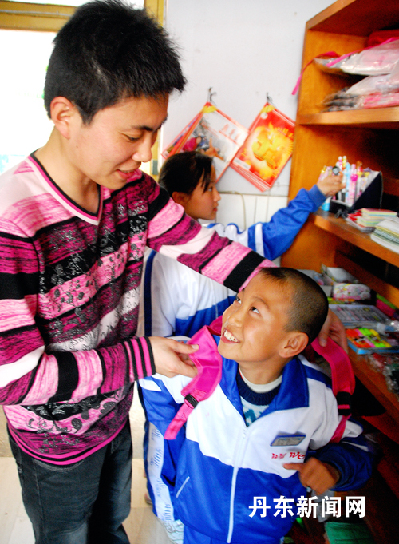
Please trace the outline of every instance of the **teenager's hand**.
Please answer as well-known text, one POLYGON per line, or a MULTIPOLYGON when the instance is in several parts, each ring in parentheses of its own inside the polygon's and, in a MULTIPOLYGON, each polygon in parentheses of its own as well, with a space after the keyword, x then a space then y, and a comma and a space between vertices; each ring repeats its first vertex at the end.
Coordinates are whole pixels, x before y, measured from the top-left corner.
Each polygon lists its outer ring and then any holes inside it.
POLYGON ((197 370, 194 364, 191 360, 188 355, 198 350, 198 345, 192 345, 161 337, 151 336, 149 339, 151 343, 157 373, 170 377, 177 375, 184 375, 192 378, 196 376, 197 370))
POLYGON ((348 353, 348 347, 345 328, 341 321, 335 313, 329 310, 326 320, 318 336, 319 343, 325 348, 327 337, 329 337, 333 340, 340 346, 348 353))
POLYGON ((315 458, 310 458, 304 463, 284 463, 282 466, 288 470, 293 470, 298 471, 299 478, 303 486, 309 487, 319 496, 336 485, 340 478, 340 474, 336 468, 315 458))
POLYGON ((346 187, 346 183, 342 182, 343 176, 344 174, 340 173, 336 175, 332 174, 325 177, 325 178, 318 181, 317 185, 320 191, 327 197, 333 196, 341 190, 346 187))

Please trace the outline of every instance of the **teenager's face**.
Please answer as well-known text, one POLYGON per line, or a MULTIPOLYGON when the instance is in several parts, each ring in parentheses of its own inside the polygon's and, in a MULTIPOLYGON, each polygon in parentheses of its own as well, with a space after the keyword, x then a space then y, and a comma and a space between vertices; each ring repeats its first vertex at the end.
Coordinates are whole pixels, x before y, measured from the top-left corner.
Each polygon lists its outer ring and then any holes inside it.
MULTIPOLYGON (((291 298, 287 292, 287 288, 283 288, 270 278, 265 278, 262 274, 258 274, 249 283, 247 287, 238 294, 235 301, 223 314, 223 325, 219 348, 219 352, 223 357, 234 360, 239 363, 246 377, 245 368, 253 371, 256 367, 261 372, 268 366, 275 363, 280 364, 279 350, 285 343, 288 333, 284 330, 287 322, 287 317, 291 298)), ((277 370, 281 370, 280 365, 277 370)))
POLYGON ((140 167, 141 163, 151 160, 152 154, 151 148, 155 141, 160 128, 167 118, 168 96, 163 96, 156 99, 143 97, 126 99, 113 106, 100 110, 89 125, 84 125, 77 111, 71 125, 69 153, 71 161, 76 169, 80 172, 83 180, 91 180, 110 189, 120 189, 131 177, 133 172, 140 167))
POLYGON ((211 181, 204 193, 203 181, 203 177, 202 177, 191 195, 186 195, 187 197, 183 205, 185 210, 188 215, 197 220, 201 219, 206 220, 213 220, 215 219, 218 207, 218 203, 221 197, 216 187, 215 180, 215 170, 212 164, 211 177, 211 181))

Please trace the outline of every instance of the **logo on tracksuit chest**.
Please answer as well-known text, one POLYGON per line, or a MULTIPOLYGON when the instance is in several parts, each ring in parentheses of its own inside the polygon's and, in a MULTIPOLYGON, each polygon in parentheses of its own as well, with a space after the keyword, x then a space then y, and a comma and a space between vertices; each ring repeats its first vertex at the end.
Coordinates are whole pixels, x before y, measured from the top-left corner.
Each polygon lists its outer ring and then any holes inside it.
POLYGON ((306 437, 306 435, 302 433, 297 433, 295 434, 279 434, 275 436, 271 443, 271 447, 279 447, 296 446, 300 444, 306 437))

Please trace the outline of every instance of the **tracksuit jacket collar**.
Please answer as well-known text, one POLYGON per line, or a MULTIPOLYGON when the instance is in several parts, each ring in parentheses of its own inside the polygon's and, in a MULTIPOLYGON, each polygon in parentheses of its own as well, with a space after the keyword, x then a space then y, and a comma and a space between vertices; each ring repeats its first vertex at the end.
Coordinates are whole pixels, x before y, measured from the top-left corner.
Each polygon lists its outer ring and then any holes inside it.
MULTIPOLYGON (((309 406, 309 391, 306 376, 306 371, 298 357, 294 357, 283 369, 282 380, 278 393, 272 401, 261 417, 275 411, 282 411, 309 406)), ((238 365, 235 361, 223 358, 223 372, 220 384, 221 389, 238 412, 243 416, 243 409, 236 382, 236 376, 238 365)), ((220 337, 214 337, 217 344, 219 343, 220 337)))

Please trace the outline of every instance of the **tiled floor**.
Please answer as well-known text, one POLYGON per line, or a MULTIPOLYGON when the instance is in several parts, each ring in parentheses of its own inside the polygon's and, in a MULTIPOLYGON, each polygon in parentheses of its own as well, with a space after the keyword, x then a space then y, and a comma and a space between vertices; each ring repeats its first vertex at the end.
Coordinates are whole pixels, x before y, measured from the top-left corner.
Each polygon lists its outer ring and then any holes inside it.
MULTIPOLYGON (((144 493, 146 489, 146 482, 144 477, 142 440, 143 436, 143 411, 137 397, 136 393, 130 415, 133 441, 133 469, 132 502, 131 512, 124 525, 129 537, 131 544, 171 544, 163 527, 154 515, 151 508, 144 502, 144 493)), ((0 544, 34 544, 33 532, 22 503, 20 486, 15 462, 10 451, 6 434, 4 415, 0 408, 0 544)))

